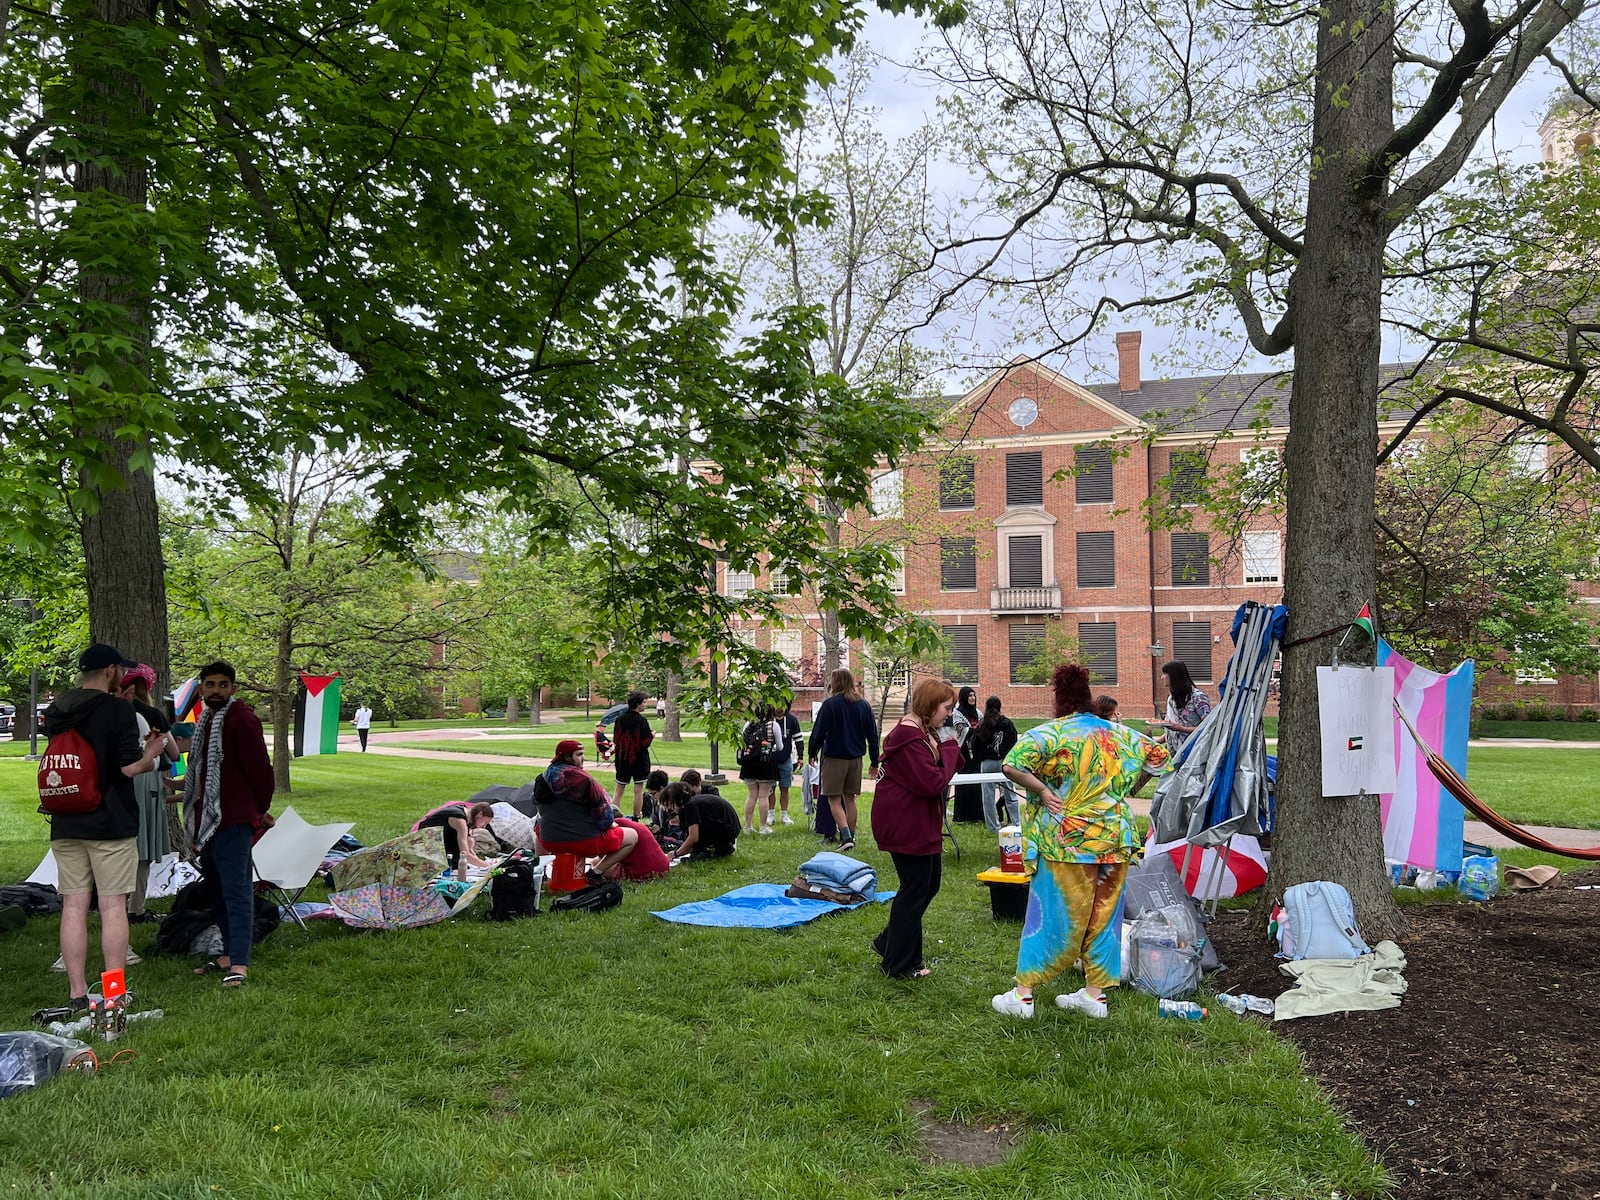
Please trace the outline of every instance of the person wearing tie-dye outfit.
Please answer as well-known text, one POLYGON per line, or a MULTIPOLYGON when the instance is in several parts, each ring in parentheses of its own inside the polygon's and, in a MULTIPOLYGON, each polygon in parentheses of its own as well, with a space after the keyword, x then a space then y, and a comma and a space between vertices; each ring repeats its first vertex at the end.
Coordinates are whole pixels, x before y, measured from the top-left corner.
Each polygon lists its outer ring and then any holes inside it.
POLYGON ((1004 762, 1003 773, 1029 791, 1022 831, 1033 871, 1013 990, 994 997, 991 1005, 1002 1014, 1028 1018, 1034 1014, 1033 992, 1081 960, 1086 980, 1083 989, 1056 997, 1057 1005, 1100 1018, 1108 1016, 1105 989, 1119 985, 1121 974, 1120 929, 1127 867, 1139 856, 1140 842, 1129 800, 1149 776, 1167 774, 1171 764, 1166 745, 1095 716, 1087 669, 1071 663, 1057 668, 1054 679, 1056 719, 1023 734, 1004 762))

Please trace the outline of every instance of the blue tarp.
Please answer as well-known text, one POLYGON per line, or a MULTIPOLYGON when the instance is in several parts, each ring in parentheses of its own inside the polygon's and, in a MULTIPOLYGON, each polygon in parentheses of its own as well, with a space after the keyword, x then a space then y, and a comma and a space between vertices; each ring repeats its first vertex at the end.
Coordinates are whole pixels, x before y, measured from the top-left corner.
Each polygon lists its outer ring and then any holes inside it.
MULTIPOLYGON (((690 902, 651 914, 671 923, 710 927, 775 929, 801 925, 831 912, 860 907, 870 901, 849 905, 784 896, 786 885, 763 883, 742 887, 710 900, 690 902)), ((878 892, 874 902, 883 903, 891 899, 895 892, 878 892)))

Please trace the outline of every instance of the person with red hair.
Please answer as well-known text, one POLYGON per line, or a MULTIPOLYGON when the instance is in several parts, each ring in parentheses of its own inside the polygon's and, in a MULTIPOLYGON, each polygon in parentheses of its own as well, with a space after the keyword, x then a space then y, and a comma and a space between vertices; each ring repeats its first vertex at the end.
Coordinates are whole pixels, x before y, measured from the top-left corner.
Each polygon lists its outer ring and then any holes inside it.
POLYGON ((1034 988, 1049 982, 1081 959, 1086 986, 1055 998, 1058 1005, 1099 1019, 1108 1016, 1105 989, 1118 986, 1121 976, 1120 932, 1126 871, 1139 854, 1140 841, 1129 799, 1150 775, 1167 774, 1171 758, 1164 744, 1096 716, 1086 668, 1065 663, 1053 673, 1056 719, 1024 733, 1003 764, 1005 775, 1028 791, 1022 832, 1033 870, 1013 989, 992 998, 992 1007, 1001 1014, 1032 1018, 1034 988))

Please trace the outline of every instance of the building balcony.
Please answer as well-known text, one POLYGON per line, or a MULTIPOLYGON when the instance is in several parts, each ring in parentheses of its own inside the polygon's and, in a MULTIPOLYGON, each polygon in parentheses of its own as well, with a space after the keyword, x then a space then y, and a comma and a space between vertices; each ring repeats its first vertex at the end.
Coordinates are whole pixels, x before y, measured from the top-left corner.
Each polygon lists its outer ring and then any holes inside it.
POLYGON ((1061 588, 1057 585, 1033 587, 1008 587, 991 589, 991 609, 996 613, 1061 613, 1061 588))

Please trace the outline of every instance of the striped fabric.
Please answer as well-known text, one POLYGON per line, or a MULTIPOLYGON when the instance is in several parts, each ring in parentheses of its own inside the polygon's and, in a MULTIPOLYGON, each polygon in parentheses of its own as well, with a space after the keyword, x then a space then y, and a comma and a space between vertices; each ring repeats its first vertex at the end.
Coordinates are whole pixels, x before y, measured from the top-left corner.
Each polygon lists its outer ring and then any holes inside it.
POLYGON ((294 756, 336 754, 339 723, 341 680, 338 675, 322 676, 301 674, 303 689, 296 697, 294 739, 294 756))
MULTIPOLYGON (((1459 872, 1463 862, 1464 810, 1428 769, 1426 756, 1397 717, 1394 738, 1397 761, 1397 791, 1381 796, 1386 859, 1428 869, 1459 872)), ((1401 707, 1416 725, 1418 732, 1464 779, 1466 775, 1470 713, 1475 667, 1470 659, 1443 676, 1409 661, 1380 638, 1377 663, 1394 669, 1396 696, 1401 707)))

